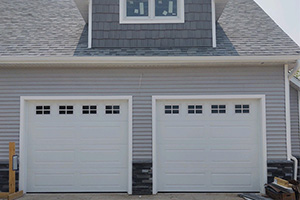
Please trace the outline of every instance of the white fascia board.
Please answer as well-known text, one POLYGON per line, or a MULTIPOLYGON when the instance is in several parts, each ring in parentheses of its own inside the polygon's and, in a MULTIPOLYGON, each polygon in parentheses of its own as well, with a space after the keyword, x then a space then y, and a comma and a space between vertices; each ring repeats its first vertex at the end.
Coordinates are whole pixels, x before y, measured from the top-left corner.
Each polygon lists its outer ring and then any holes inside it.
POLYGON ((156 64, 164 65, 181 64, 219 64, 248 63, 258 63, 262 64, 269 63, 280 64, 295 63, 300 57, 298 56, 175 56, 156 56, 150 57, 128 56, 124 57, 114 56, 108 57, 0 57, 0 65, 6 65, 39 64, 92 64, 105 65, 114 64, 119 66, 131 64, 147 65, 156 64))

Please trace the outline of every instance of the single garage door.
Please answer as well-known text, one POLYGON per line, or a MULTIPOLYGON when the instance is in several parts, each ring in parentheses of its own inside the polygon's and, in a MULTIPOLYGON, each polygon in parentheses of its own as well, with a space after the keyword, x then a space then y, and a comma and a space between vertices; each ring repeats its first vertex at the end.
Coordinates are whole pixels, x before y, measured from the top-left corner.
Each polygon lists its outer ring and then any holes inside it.
POLYGON ((27 192, 123 192, 128 191, 128 102, 117 100, 93 101, 77 101, 30 101, 26 110, 27 129, 26 133, 27 145, 27 192))
POLYGON ((248 191, 259 191, 259 158, 260 146, 259 135, 261 128, 259 110, 259 102, 254 100, 159 100, 157 104, 157 168, 157 190, 165 192, 174 191, 217 191, 221 192, 248 191))

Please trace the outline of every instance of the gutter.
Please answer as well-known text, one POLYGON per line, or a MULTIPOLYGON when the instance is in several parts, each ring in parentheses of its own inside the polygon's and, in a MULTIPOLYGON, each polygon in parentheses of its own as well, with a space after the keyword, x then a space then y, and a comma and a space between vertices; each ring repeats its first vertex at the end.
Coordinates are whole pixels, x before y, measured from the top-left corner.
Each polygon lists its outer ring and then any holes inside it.
POLYGON ((298 60, 300 60, 300 56, 299 55, 295 56, 147 56, 128 56, 124 57, 120 56, 108 56, 82 57, 71 56, 67 57, 0 57, 0 64, 116 64, 120 65, 133 64, 147 65, 152 64, 197 64, 201 63, 204 64, 210 64, 247 63, 263 64, 267 63, 278 64, 294 64, 298 60))

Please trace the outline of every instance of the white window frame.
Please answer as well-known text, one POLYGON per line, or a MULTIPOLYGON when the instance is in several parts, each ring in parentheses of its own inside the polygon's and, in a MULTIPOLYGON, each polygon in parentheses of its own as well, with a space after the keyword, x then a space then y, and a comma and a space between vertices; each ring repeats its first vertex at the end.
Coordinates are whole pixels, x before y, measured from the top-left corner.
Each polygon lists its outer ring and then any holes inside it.
POLYGON ((119 5, 120 11, 119 9, 120 16, 119 14, 120 18, 119 20, 120 24, 140 24, 165 23, 185 23, 185 19, 184 0, 177 0, 177 16, 155 16, 155 0, 148 0, 149 2, 149 16, 128 17, 127 16, 127 6, 126 4, 127 0, 119 0, 119 5))

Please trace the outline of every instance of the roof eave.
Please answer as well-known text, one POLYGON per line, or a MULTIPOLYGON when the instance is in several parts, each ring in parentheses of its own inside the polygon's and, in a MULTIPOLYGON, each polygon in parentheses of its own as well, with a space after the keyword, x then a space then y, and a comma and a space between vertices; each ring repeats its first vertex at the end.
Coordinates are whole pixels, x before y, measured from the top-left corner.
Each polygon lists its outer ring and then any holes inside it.
POLYGON ((175 56, 157 56, 153 57, 133 56, 129 56, 123 57, 119 56, 101 57, 0 57, 0 65, 6 65, 39 64, 83 64, 116 65, 126 65, 130 64, 137 65, 167 65, 190 64, 217 64, 222 65, 227 64, 242 63, 240 64, 247 63, 249 64, 254 63, 263 63, 286 64, 291 64, 297 62, 300 58, 299 54, 294 56, 175 56))

